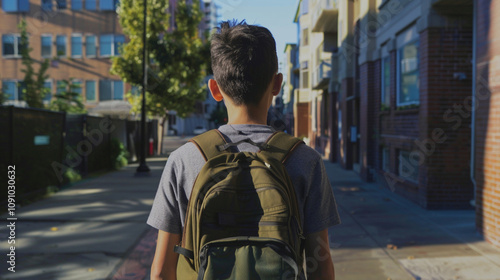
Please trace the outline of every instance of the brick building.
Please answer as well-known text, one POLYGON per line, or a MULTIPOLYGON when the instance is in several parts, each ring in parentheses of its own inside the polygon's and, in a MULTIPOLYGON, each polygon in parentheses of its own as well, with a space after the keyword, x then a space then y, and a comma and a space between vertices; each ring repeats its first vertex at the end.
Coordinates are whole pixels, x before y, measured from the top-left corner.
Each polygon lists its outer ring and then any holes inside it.
MULTIPOLYGON (((309 130, 310 145, 327 157, 348 169, 354 169, 364 180, 381 182, 392 190, 427 209, 460 209, 476 207, 478 230, 491 242, 500 246, 500 147, 499 133, 500 105, 497 94, 500 89, 500 4, 492 0, 468 0, 338 0, 332 5, 337 12, 330 14, 330 27, 336 27, 337 49, 332 49, 330 85, 323 92, 331 101, 323 102, 314 94, 305 99, 298 98, 295 105, 305 112, 301 120, 298 110, 296 120, 309 130), (326 150, 315 132, 320 127, 327 127, 329 131, 330 151, 326 150)), ((313 50, 300 48, 300 57, 310 56, 313 50)), ((312 12, 310 6, 308 11, 300 13, 300 20, 312 12)), ((318 25, 309 15, 308 26, 318 25)), ((304 79, 301 78, 299 88, 304 89, 304 79)), ((299 37, 306 34, 299 32, 299 37)), ((318 1, 310 1, 317 5, 318 1)))
MULTIPOLYGON (((128 40, 122 32, 116 11, 119 0, 2 0, 0 8, 0 36, 2 40, 0 62, 0 87, 9 97, 6 103, 18 106, 26 106, 22 92, 24 75, 20 52, 20 33, 18 26, 22 19, 26 19, 29 44, 32 49, 31 56, 35 61, 36 71, 45 58, 51 61, 47 74, 49 78, 45 81, 45 87, 49 88, 51 94, 46 96, 44 103, 48 104, 56 93, 63 80, 69 80, 81 86, 78 90, 89 113, 98 114, 128 116, 131 106, 124 96, 129 91, 139 93, 139 89, 126 83, 118 76, 110 73, 111 57, 119 54, 119 46, 128 40)), ((216 8, 213 1, 200 0, 204 17, 199 27, 201 32, 210 31, 216 23, 216 8)), ((169 28, 175 27, 175 11, 178 0, 169 0, 169 7, 167 12, 171 14, 169 28)), ((191 131, 199 122, 191 120, 178 120, 181 125, 185 122, 192 125, 183 125, 181 129, 191 131)), ((209 106, 200 103, 198 107, 209 106)))
POLYGON ((500 128, 500 2, 493 0, 476 0, 476 6, 474 10, 476 19, 475 32, 476 41, 475 46, 475 72, 475 86, 472 98, 474 106, 468 107, 464 104, 465 111, 472 114, 473 121, 472 125, 474 134, 472 147, 473 167, 476 186, 476 222, 477 228, 485 237, 489 241, 500 247, 500 140, 499 136, 500 128), (476 110, 467 110, 471 108, 476 108, 476 110))
POLYGON ((8 103, 19 105, 23 105, 21 80, 25 78, 19 52, 20 45, 18 25, 22 19, 26 19, 32 58, 36 61, 35 65, 37 69, 44 58, 50 59, 51 63, 47 73, 50 78, 45 81, 45 86, 50 89, 51 95, 46 96, 45 101, 49 102, 63 80, 70 79, 81 86, 79 90, 87 108, 91 109, 101 103, 112 102, 114 107, 128 106, 128 102, 124 100, 125 92, 131 88, 118 77, 109 73, 111 63, 110 56, 118 55, 119 45, 126 41, 119 23, 115 10, 116 0, 85 1, 77 0, 60 1, 40 0, 3 0, 0 12, 1 16, 0 33, 2 40, 2 55, 0 61, 0 77, 4 92, 10 95, 8 103))

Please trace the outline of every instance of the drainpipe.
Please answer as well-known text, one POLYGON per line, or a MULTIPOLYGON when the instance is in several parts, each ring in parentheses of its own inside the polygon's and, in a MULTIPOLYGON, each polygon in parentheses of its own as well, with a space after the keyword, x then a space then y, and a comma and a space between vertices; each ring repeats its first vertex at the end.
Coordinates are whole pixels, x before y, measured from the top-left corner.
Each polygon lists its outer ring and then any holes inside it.
POLYGON ((477 185, 475 177, 475 131, 476 109, 476 74, 476 62, 477 56, 476 52, 477 44, 477 1, 473 1, 473 58, 472 65, 473 63, 472 80, 472 105, 471 128, 471 144, 470 167, 470 177, 473 184, 473 198, 470 202, 471 205, 475 207, 476 205, 476 193, 477 185))

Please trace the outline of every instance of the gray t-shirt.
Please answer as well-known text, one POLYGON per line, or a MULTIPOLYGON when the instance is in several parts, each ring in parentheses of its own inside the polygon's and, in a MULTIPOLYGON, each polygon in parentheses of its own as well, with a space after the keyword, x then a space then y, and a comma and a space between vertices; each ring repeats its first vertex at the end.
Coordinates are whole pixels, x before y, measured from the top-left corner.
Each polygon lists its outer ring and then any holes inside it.
MULTIPOLYGON (((340 223, 336 202, 325 169, 321 156, 313 149, 305 145, 300 145, 290 156, 285 165, 295 189, 303 223, 304 234, 317 232, 340 223)), ((161 178, 154 202, 147 223, 153 227, 170 233, 181 234, 183 227, 189 197, 196 178, 205 162, 204 158, 193 143, 189 142, 172 152, 168 159, 161 178)), ((219 128, 220 132, 231 142, 236 142, 248 138, 255 142, 264 142, 275 130, 269 126, 261 125, 224 125, 219 128)), ((237 146, 238 151, 258 152, 259 148, 246 142, 237 146)))

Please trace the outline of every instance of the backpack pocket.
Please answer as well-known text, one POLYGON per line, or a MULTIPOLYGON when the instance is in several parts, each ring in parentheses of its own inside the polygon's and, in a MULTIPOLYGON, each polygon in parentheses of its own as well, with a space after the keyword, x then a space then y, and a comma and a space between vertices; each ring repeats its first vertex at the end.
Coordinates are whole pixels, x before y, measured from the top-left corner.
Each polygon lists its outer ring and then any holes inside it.
POLYGON ((252 279, 277 279, 282 280, 298 279, 299 273, 299 267, 294 259, 292 251, 287 244, 280 240, 271 238, 249 237, 236 237, 217 240, 207 243, 201 249, 199 258, 200 266, 198 280, 235 279, 239 280, 252 279))

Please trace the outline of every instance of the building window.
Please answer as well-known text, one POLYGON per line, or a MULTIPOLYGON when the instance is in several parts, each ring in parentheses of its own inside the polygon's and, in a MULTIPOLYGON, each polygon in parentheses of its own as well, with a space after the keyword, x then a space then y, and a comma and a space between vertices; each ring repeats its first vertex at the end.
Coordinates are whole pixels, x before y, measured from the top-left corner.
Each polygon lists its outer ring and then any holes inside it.
POLYGON ((419 166, 417 161, 416 163, 414 159, 410 159, 410 153, 409 151, 399 150, 398 165, 398 174, 400 177, 412 182, 417 183, 418 183, 419 170, 419 166))
POLYGON ((6 12, 29 12, 29 0, 3 0, 2 3, 2 9, 6 12))
POLYGON ((309 88, 309 71, 306 70, 301 72, 301 82, 300 80, 301 88, 305 89, 308 88, 309 88))
POLYGON ((7 95, 7 100, 17 100, 17 82, 15 81, 6 81, 5 79, 2 83, 2 89, 3 93, 7 95))
POLYGON ((80 97, 82 94, 82 81, 80 80, 72 80, 71 87, 71 91, 78 94, 80 97))
POLYGON ((308 28, 306 28, 302 30, 302 46, 308 46, 309 44, 308 28))
POLYGON ((92 11, 96 10, 96 0, 85 0, 85 9, 88 10, 92 10, 92 11))
POLYGON ((56 48, 57 56, 60 57, 65 56, 66 54, 66 36, 64 35, 58 35, 56 38, 56 48))
POLYGON ((398 106, 402 106, 415 104, 419 104, 419 59, 418 54, 419 44, 418 40, 405 45, 398 50, 398 94, 397 96, 398 106))
POLYGON ((82 36, 79 34, 73 34, 71 37, 71 56, 74 57, 82 57, 82 36))
POLYGON ((46 58, 50 58, 52 54, 52 35, 41 35, 41 53, 42 57, 46 58))
POLYGON ((52 11, 52 0, 42 0, 41 2, 41 6, 42 10, 47 11, 52 11))
POLYGON ((89 57, 95 57, 96 55, 96 36, 92 35, 87 35, 85 40, 86 48, 86 56, 89 57))
POLYGON ((390 77, 391 79, 390 72, 390 56, 388 56, 382 59, 382 67, 381 71, 382 75, 381 86, 381 102, 382 106, 388 109, 390 106, 390 77))
POLYGON ((67 1, 65 0, 56 0, 56 3, 57 9, 66 9, 67 7, 67 1))
POLYGON ((386 172, 390 172, 390 151, 388 147, 384 147, 382 150, 382 170, 386 172))
POLYGON ((85 86, 86 100, 88 102, 95 102, 96 100, 96 81, 89 80, 85 82, 85 86))
POLYGON ((65 82, 60 80, 61 81, 57 81, 56 86, 57 86, 56 91, 56 95, 61 95, 64 91, 65 93, 67 89, 66 88, 66 84, 65 82))
POLYGON ((2 35, 2 53, 4 57, 20 57, 21 55, 21 39, 20 35, 14 34, 4 34, 6 35, 2 35))
POLYGON ((114 55, 120 55, 120 48, 125 42, 125 36, 123 35, 115 35, 114 38, 114 55))
POLYGON ((52 97, 52 81, 50 80, 46 80, 43 86, 46 90, 47 91, 45 97, 44 96, 43 101, 45 101, 50 102, 52 97))
POLYGON ((123 82, 121 81, 113 81, 113 99, 116 100, 123 100, 123 93, 124 89, 123 82))
POLYGON ((125 38, 124 35, 105 34, 100 36, 100 56, 114 56, 119 55, 119 47, 125 42, 125 38))
POLYGON ((71 0, 71 9, 74 10, 81 10, 83 5, 82 1, 84 0, 71 0))
POLYGON ((105 11, 114 11, 116 10, 116 6, 119 4, 119 0, 100 0, 100 7, 99 5, 100 10, 105 11))
POLYGON ((121 81, 105 80, 100 80, 99 83, 99 91, 100 99, 101 101, 108 100, 123 100, 123 82, 121 81))

